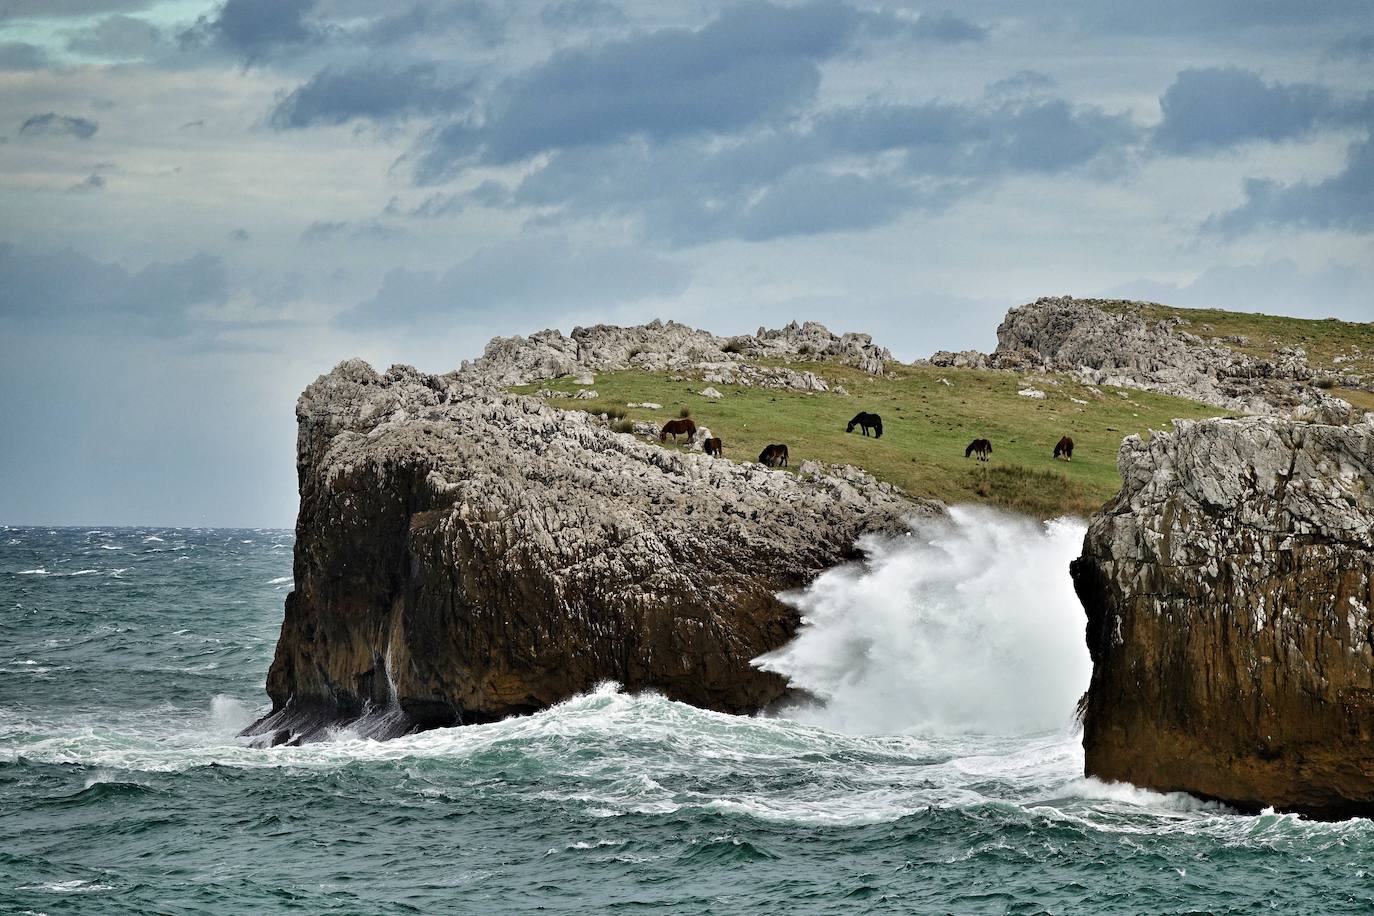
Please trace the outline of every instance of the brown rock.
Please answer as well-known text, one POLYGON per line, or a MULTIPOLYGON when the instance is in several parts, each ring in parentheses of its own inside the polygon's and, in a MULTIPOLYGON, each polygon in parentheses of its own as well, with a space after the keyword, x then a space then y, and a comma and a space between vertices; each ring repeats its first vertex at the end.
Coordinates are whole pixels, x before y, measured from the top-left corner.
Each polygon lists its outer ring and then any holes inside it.
POLYGON ((752 667, 750 660, 789 641, 799 623, 796 612, 775 597, 855 554, 854 540, 866 531, 902 531, 905 516, 941 510, 861 473, 794 475, 657 447, 616 432, 582 411, 558 411, 533 399, 467 386, 459 375, 438 377, 395 366, 384 377, 354 359, 310 385, 297 403, 300 505, 295 552, 295 580, 267 684, 274 710, 248 733, 306 740, 332 724, 359 720, 361 730, 379 737, 430 726, 483 721, 543 708, 609 679, 708 708, 738 713, 755 711, 784 695, 783 679, 752 667))
POLYGON ((1124 488, 1091 522, 1081 558, 1071 564, 1075 587, 1088 615, 1087 638, 1094 665, 1084 718, 1085 773, 1163 791, 1185 791, 1253 811, 1266 806, 1322 818, 1374 815, 1374 505, 1374 422, 1332 425, 1268 418, 1179 422, 1175 432, 1126 439, 1118 456, 1124 488))

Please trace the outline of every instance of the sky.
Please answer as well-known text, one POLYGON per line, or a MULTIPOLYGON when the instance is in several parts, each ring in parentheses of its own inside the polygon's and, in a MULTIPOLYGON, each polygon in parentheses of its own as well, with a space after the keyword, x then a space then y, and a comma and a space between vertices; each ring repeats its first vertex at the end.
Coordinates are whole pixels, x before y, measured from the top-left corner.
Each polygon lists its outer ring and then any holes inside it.
POLYGON ((755 2, 580 0, 0 0, 0 524, 291 526, 296 512, 294 403, 303 386, 347 357, 448 372, 498 334, 670 318, 725 334, 806 319, 870 334, 908 361, 939 349, 992 348, 1005 309, 1047 295, 1108 296, 1305 316, 1374 321, 1374 7, 1366 0, 1014 0, 970 0, 949 6, 858 0, 755 2))

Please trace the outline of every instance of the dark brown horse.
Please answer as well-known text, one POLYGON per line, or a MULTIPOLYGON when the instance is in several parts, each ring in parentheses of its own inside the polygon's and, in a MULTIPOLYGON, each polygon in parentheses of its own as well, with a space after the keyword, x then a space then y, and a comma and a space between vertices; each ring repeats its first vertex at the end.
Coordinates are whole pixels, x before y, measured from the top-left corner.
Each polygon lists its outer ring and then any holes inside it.
POLYGON ((697 428, 695 422, 689 418, 669 420, 662 428, 660 436, 660 442, 665 442, 670 433, 676 443, 678 434, 684 434, 690 439, 695 433, 697 428))
POLYGON ((860 427, 864 435, 868 437, 870 429, 874 430, 874 438, 880 438, 883 433, 882 421, 880 416, 874 413, 860 412, 848 423, 846 432, 851 434, 856 425, 860 427))
POLYGON ((707 455, 717 457, 722 457, 723 445, 721 438, 717 437, 704 439, 703 446, 704 450, 707 455))
POLYGON ((980 461, 988 461, 992 450, 992 445, 988 439, 983 438, 979 438, 972 441, 965 450, 965 459, 975 454, 980 461))
POLYGON ((1074 440, 1067 435, 1062 437, 1056 445, 1054 449, 1053 457, 1056 459, 1063 455, 1065 459, 1071 461, 1074 447, 1074 440))
POLYGON ((788 467, 788 447, 784 444, 770 444, 763 450, 758 459, 759 463, 769 467, 788 467))

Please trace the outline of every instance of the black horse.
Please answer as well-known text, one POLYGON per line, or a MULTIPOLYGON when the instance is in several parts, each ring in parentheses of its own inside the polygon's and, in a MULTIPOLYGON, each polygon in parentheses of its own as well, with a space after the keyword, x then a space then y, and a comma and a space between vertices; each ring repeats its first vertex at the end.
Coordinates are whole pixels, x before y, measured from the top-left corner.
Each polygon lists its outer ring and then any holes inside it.
POLYGON ((1063 436, 1056 445, 1052 457, 1056 459, 1063 455, 1066 460, 1071 461, 1074 447, 1073 439, 1068 436, 1063 436))
POLYGON ((966 458, 976 454, 979 460, 987 462, 992 451, 992 445, 989 440, 983 438, 979 438, 972 441, 966 449, 965 454, 966 458))
POLYGON ((879 439, 883 433, 882 421, 880 416, 875 413, 860 412, 848 423, 846 432, 851 434, 856 425, 860 427, 864 435, 868 437, 870 429, 874 430, 873 436, 879 439))
POLYGON ((788 467, 788 447, 784 444, 770 444, 764 448, 759 457, 759 463, 769 467, 788 467))

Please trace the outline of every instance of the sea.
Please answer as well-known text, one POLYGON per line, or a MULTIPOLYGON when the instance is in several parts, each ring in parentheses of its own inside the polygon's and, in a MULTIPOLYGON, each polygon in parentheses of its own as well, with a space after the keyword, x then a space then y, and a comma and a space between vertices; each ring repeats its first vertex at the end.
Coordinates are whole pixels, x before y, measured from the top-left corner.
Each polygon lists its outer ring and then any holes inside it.
POLYGON ((1065 570, 1082 541, 1081 521, 1041 523, 959 508, 948 523, 927 523, 898 539, 867 542, 868 560, 830 572, 788 598, 805 618, 797 640, 755 663, 786 675, 811 698, 752 718, 719 714, 607 684, 535 715, 376 742, 341 729, 328 740, 299 747, 253 748, 237 733, 268 707, 263 685, 292 581, 293 533, 269 529, 59 528, 0 526, 0 912, 29 914, 502 913, 806 914, 825 913, 1368 913, 1374 910, 1374 823, 1320 823, 1285 814, 1244 815, 1189 797, 1085 779, 1074 709, 1090 675, 1080 612, 1065 570))

